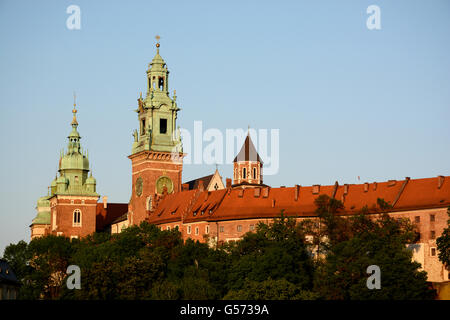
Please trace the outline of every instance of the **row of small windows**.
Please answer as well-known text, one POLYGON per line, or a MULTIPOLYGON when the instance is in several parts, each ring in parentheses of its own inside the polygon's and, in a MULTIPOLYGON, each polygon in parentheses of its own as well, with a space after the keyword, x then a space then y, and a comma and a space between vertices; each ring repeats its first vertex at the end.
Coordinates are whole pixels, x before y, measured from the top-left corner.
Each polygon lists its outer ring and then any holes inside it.
MULTIPOLYGON (((435 222, 435 214, 430 214, 429 218, 430 220, 428 221, 432 222, 435 222)), ((420 223, 421 219, 420 218, 422 217, 418 216, 415 216, 415 223, 420 223)))
MULTIPOLYGON (((243 230, 243 226, 241 225, 237 225, 236 227, 236 231, 238 232, 242 232, 243 230)), ((191 234, 192 232, 192 226, 188 225, 190 226, 187 226, 187 234, 191 234)), ((224 226, 220 226, 219 228, 219 232, 221 233, 225 232, 225 228, 224 226)), ((255 225, 251 224, 249 227, 249 231, 254 231, 255 229, 255 225)), ((210 229, 208 224, 206 227, 205 225, 205 233, 208 234, 209 234, 210 229)), ((195 231, 194 233, 195 235, 199 235, 199 227, 195 227, 195 231)), ((170 230, 170 227, 167 227, 167 230, 170 230)))
MULTIPOLYGON (((247 168, 244 167, 243 170, 242 175, 244 180, 245 179, 247 178, 247 168)), ((257 169, 255 168, 253 168, 253 179, 256 179, 257 175, 257 169)))
MULTIPOLYGON (((164 77, 158 77, 158 88, 162 91, 164 88, 164 77)), ((155 76, 153 76, 153 79, 148 78, 149 84, 149 88, 157 89, 156 88, 156 83, 155 81, 151 82, 153 81, 151 80, 155 80, 155 76)))
MULTIPOLYGON (((160 118, 160 127, 159 125, 160 130, 160 134, 166 134, 167 132, 167 119, 163 118, 160 118)), ((146 133, 146 122, 145 118, 143 119, 141 119, 141 135, 145 135, 146 133)))
MULTIPOLYGON (((197 216, 198 212, 199 211, 194 211, 193 214, 193 216, 197 216)), ((201 215, 204 215, 205 211, 203 209, 201 212, 201 215)), ((209 210, 210 215, 212 212, 212 210, 209 210)))

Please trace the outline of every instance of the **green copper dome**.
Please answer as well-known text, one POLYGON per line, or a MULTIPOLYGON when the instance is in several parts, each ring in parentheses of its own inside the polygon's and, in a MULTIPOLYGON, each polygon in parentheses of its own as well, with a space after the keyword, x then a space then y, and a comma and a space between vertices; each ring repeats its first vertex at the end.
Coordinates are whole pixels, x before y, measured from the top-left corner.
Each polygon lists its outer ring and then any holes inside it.
POLYGON ((92 176, 88 178, 89 171, 89 163, 87 151, 83 153, 80 142, 81 137, 77 130, 78 124, 76 117, 77 111, 74 104, 73 115, 73 119, 71 123, 72 129, 68 137, 68 144, 67 151, 63 154, 61 154, 59 162, 59 176, 56 180, 56 189, 52 181, 52 195, 56 194, 73 195, 86 195, 99 196, 96 192, 96 181, 92 176))
POLYGON ((44 197, 40 197, 37 202, 37 207, 49 207, 50 205, 49 196, 42 196, 44 197))
POLYGON ((40 211, 42 212, 38 212, 37 216, 32 220, 32 225, 37 224, 50 224, 51 222, 51 212, 49 211, 40 211))
POLYGON ((62 157, 61 160, 59 169, 62 170, 74 169, 77 170, 85 170, 89 171, 89 162, 86 156, 78 153, 73 153, 75 154, 67 154, 62 157))

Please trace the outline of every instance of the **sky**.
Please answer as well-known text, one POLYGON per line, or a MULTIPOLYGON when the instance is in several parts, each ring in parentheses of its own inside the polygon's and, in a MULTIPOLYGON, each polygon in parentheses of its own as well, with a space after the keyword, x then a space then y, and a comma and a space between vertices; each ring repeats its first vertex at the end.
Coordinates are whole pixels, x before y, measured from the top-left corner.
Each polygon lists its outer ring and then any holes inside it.
MULTIPOLYGON (((36 216, 36 199, 47 194, 47 188, 56 174, 60 150, 66 147, 72 119, 73 91, 77 96, 78 119, 82 145, 88 152, 99 195, 107 195, 109 202, 128 202, 131 194, 131 162, 127 157, 131 151, 133 130, 139 127, 135 111, 139 92, 146 93, 146 69, 155 54, 155 35, 161 35, 160 53, 170 70, 169 88, 177 91, 178 125, 193 133, 194 121, 202 121, 203 131, 214 127, 224 133, 228 129, 279 129, 279 169, 276 174, 265 176, 264 182, 274 187, 300 185, 377 182, 393 179, 424 178, 450 174, 450 2, 446 0, 420 1, 363 1, 241 1, 8 1, 0 0, 0 148, 1 152, 0 217, 0 257, 7 245, 22 240, 29 241, 31 220, 36 216), (66 23, 70 15, 66 11, 71 4, 80 7, 80 30, 70 30, 66 23), (380 29, 369 30, 366 23, 371 15, 366 10, 371 4, 380 7, 380 29)), ((215 164, 186 164, 183 169, 183 182, 209 174, 215 170, 215 164)), ((232 177, 232 164, 219 164, 219 171, 223 178, 232 177)))

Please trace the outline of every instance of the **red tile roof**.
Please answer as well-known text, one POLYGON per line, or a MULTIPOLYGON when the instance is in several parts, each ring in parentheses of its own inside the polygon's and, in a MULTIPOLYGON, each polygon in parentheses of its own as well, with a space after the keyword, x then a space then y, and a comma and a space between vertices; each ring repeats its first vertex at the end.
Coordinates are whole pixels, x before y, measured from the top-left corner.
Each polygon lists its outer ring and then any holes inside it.
POLYGON ((155 224, 166 223, 170 222, 181 221, 182 217, 192 205, 196 197, 200 194, 200 190, 190 190, 166 195, 159 201, 156 208, 152 211, 148 211, 149 217, 148 215, 147 221, 155 224))
POLYGON ((176 193, 166 196, 158 205, 154 213, 150 215, 149 222, 157 224, 184 220, 184 222, 229 220, 259 218, 270 218, 278 216, 283 209, 286 216, 308 217, 315 216, 316 207, 314 201, 318 196, 324 194, 342 201, 345 207, 342 214, 355 214, 366 205, 370 208, 376 206, 378 197, 383 199, 394 207, 389 211, 399 211, 440 207, 446 207, 450 205, 450 176, 441 178, 409 179, 376 183, 359 184, 297 187, 229 189, 208 192, 195 190, 176 193), (440 180, 441 187, 437 188, 440 180), (298 192, 296 201, 296 189, 298 192))

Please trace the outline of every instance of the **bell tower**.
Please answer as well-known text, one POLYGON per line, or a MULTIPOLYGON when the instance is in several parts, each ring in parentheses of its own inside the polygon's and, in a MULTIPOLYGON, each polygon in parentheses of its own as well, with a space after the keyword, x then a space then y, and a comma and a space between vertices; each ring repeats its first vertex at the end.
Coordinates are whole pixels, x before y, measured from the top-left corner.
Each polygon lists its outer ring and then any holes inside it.
POLYGON ((248 133, 243 145, 240 151, 235 158, 233 162, 234 163, 233 178, 234 187, 241 187, 243 188, 248 187, 263 186, 263 173, 262 175, 263 162, 258 153, 253 143, 249 133, 248 133))
POLYGON ((139 124, 138 129, 133 132, 134 140, 129 158, 132 163, 132 193, 129 206, 129 223, 138 224, 147 217, 147 211, 151 209, 152 203, 156 195, 161 194, 165 191, 169 193, 181 191, 182 167, 184 157, 179 127, 176 127, 177 114, 179 110, 176 100, 176 91, 170 98, 168 82, 169 71, 165 62, 159 53, 160 43, 157 35, 156 54, 148 66, 147 72, 147 91, 145 99, 140 95, 136 111, 139 124))

